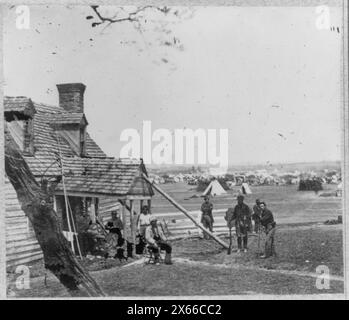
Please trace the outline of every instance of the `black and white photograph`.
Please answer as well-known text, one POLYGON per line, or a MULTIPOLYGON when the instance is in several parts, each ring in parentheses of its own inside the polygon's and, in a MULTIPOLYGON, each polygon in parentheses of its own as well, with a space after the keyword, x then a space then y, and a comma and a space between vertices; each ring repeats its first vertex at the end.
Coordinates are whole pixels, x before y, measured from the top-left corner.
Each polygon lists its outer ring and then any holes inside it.
MULTIPOLYGON (((164 1, 96 4, 82 3, 1 3, 3 137, 1 183, 1 249, 4 274, 3 291, 8 299, 127 299, 131 298, 148 299, 346 299, 346 198, 348 125, 347 90, 347 5, 345 1, 274 1, 193 2, 168 3, 164 1)), ((219 312, 219 304, 205 309, 185 309, 193 314, 219 312)), ((133 305, 128 314, 141 315, 149 311, 133 305)))

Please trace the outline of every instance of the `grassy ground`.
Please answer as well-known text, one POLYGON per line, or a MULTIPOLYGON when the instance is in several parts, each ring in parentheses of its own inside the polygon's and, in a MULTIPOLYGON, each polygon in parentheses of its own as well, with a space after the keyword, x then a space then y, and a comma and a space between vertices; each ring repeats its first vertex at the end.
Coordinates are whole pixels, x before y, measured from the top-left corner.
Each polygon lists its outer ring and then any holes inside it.
MULTIPOLYGON (((323 222, 330 219, 335 219, 342 211, 341 197, 324 197, 318 196, 323 192, 332 192, 336 189, 336 185, 324 185, 324 190, 317 195, 315 192, 308 191, 300 192, 295 185, 290 185, 286 186, 251 186, 253 194, 245 196, 245 201, 248 205, 252 206, 257 198, 266 201, 269 208, 274 214, 275 218, 279 224, 286 223, 323 222)), ((164 184, 159 186, 188 210, 191 211, 200 209, 202 202, 202 198, 189 198, 193 195, 198 193, 195 190, 195 186, 190 186, 185 183, 178 183, 174 184, 164 184)), ((169 202, 160 195, 156 193, 152 201, 152 209, 153 213, 172 213, 170 216, 178 219, 183 218, 183 214, 178 212, 169 202)), ((236 204, 235 197, 240 187, 236 187, 232 190, 229 190, 227 194, 222 196, 212 197, 211 200, 215 209, 226 209, 236 204)), ((223 213, 218 214, 223 216, 223 213)))
MULTIPOLYGON (((234 237, 232 258, 228 261, 245 266, 254 266, 260 268, 286 270, 295 270, 303 272, 316 272, 316 267, 320 265, 327 265, 332 275, 343 275, 342 225, 324 226, 326 225, 312 225, 314 226, 283 227, 277 228, 276 239, 276 245, 277 257, 265 260, 257 258, 258 253, 263 251, 264 236, 261 237, 260 244, 260 250, 258 250, 258 238, 256 235, 249 237, 249 251, 246 253, 236 253, 236 245, 234 237)), ((211 240, 195 239, 176 241, 174 245, 176 253, 180 256, 198 261, 206 261, 217 264, 221 264, 226 263, 227 257, 226 250, 223 251, 216 243, 211 240)))
MULTIPOLYGON (((288 295, 293 294, 320 294, 339 293, 343 292, 343 283, 338 281, 332 281, 330 289, 325 291, 316 289, 315 278, 292 275, 286 275, 260 270, 260 271, 229 268, 220 268, 216 267, 179 264, 169 266, 145 266, 138 265, 123 269, 112 269, 93 274, 93 276, 108 296, 180 296, 235 295, 258 294, 288 295)), ((33 284, 30 290, 15 291, 17 297, 69 297, 67 293, 58 282, 50 277, 46 287, 41 280, 33 284)))
MULTIPOLYGON (((315 286, 316 279, 311 275, 319 264, 326 264, 330 269, 331 275, 343 275, 341 226, 306 225, 293 227, 285 226, 278 229, 276 241, 276 247, 279 257, 263 260, 256 257, 258 250, 256 237, 252 237, 249 246, 250 250, 246 254, 234 252, 229 256, 216 245, 212 240, 189 239, 172 242, 174 251, 175 263, 171 266, 162 265, 158 266, 141 264, 120 268, 119 262, 109 261, 105 264, 104 260, 88 261, 84 262, 87 268, 105 291, 107 295, 116 296, 216 295, 255 294, 298 294, 343 293, 343 282, 336 280, 331 281, 329 290, 318 290, 315 286), (294 274, 287 270, 293 270, 294 274)), ((31 289, 25 290, 16 290, 13 279, 9 279, 9 294, 21 297, 42 297, 67 296, 67 291, 49 274, 47 286, 44 285, 43 277, 37 272, 36 277, 31 280, 31 289)), ((34 269, 39 270, 37 265, 34 269)))

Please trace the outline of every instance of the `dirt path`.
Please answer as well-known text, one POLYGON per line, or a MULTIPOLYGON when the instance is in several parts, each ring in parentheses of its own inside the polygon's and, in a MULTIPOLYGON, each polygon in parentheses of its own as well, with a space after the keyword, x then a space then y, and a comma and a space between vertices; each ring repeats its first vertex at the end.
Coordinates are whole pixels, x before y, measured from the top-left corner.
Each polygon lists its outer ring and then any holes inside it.
MULTIPOLYGON (((308 272, 304 272, 293 270, 274 269, 270 269, 262 268, 254 266, 244 266, 232 263, 228 264, 212 264, 208 262, 191 260, 186 258, 181 258, 179 257, 174 259, 174 263, 182 263, 191 265, 206 266, 216 268, 227 268, 239 270, 261 271, 289 275, 293 275, 303 277, 307 277, 318 278, 320 274, 308 272)), ((344 277, 329 275, 329 281, 340 281, 344 282, 344 277)))
MULTIPOLYGON (((310 272, 299 271, 295 270, 273 269, 262 268, 257 266, 246 266, 237 264, 232 261, 227 261, 222 264, 216 264, 208 262, 202 261, 197 261, 186 258, 181 257, 173 258, 173 262, 177 264, 188 264, 192 266, 202 266, 216 268, 225 268, 239 270, 260 271, 290 275, 298 276, 303 277, 309 277, 317 279, 319 276, 319 274, 310 272)), ((141 265, 145 263, 145 259, 143 258, 122 266, 122 268, 125 268, 137 265, 141 265)), ((339 281, 344 282, 344 277, 333 275, 329 275, 329 281, 339 281)), ((227 260, 230 258, 227 256, 227 260)))

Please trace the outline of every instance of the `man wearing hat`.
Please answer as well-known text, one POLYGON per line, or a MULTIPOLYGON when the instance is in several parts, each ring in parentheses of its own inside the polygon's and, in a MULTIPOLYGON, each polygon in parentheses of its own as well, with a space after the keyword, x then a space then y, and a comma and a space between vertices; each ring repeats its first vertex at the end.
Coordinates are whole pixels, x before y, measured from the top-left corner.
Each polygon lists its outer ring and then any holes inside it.
POLYGON ((143 238, 145 233, 146 227, 150 225, 150 220, 151 216, 148 205, 147 207, 146 205, 142 206, 140 215, 138 216, 137 225, 137 229, 140 235, 141 235, 143 238))
POLYGON ((112 220, 108 222, 106 226, 105 225, 105 229, 109 230, 109 232, 114 233, 118 235, 118 237, 122 237, 122 233, 121 232, 124 228, 123 222, 122 221, 119 216, 118 211, 115 210, 111 212, 111 214, 112 220))
POLYGON ((97 222, 98 221, 92 221, 92 219, 89 223, 89 227, 87 231, 88 234, 90 239, 91 244, 90 245, 90 250, 91 254, 98 254, 101 250, 101 246, 102 248, 105 238, 102 228, 97 222))
MULTIPOLYGON (((209 197, 207 196, 204 197, 204 202, 201 207, 202 216, 201 217, 201 222, 206 229, 209 229, 210 232, 213 232, 213 225, 214 221, 212 213, 213 208, 213 204, 209 201, 209 197)), ((207 234, 205 233, 204 232, 204 237, 205 239, 209 238, 207 234)))
POLYGON ((264 255, 261 256, 261 258, 267 258, 271 256, 276 256, 275 245, 275 239, 276 223, 273 216, 272 212, 268 209, 265 202, 261 202, 260 206, 262 211, 261 212, 261 224, 264 228, 266 234, 265 247, 265 251, 264 255))
POLYGON ((156 217, 152 216, 150 218, 150 225, 146 227, 145 232, 145 238, 148 245, 148 248, 151 249, 155 256, 155 263, 159 265, 160 251, 161 250, 165 250, 166 253, 165 258, 165 264, 172 264, 171 257, 172 249, 171 245, 167 243, 166 238, 162 230, 159 226, 156 217))
MULTIPOLYGON (((251 228, 251 210, 244 202, 244 198, 241 194, 237 198, 237 203, 231 216, 230 217, 231 220, 235 220, 236 235, 237 235, 238 252, 242 251, 242 243, 243 245, 244 252, 247 252, 248 238, 248 232, 251 228)), ((228 223, 231 221, 227 221, 228 223)))

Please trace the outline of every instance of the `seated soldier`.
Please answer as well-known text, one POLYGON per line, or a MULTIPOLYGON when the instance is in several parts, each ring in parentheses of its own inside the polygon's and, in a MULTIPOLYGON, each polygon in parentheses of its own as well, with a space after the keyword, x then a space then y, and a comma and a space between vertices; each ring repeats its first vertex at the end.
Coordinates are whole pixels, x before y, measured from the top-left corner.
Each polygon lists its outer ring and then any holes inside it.
POLYGON ((100 225, 96 222, 94 222, 91 220, 89 224, 89 227, 87 231, 88 234, 91 239, 91 249, 90 247, 91 254, 97 254, 101 251, 101 247, 102 247, 105 240, 105 236, 103 235, 103 231, 100 225))
POLYGON ((81 213, 76 214, 76 227, 78 234, 78 239, 82 255, 84 257, 91 252, 91 248, 95 247, 94 246, 94 240, 92 236, 88 233, 90 219, 88 215, 82 213, 81 213))
POLYGON ((107 223, 105 227, 105 229, 110 231, 111 233, 115 233, 119 236, 117 237, 122 237, 122 233, 121 232, 123 229, 124 228, 122 220, 120 219, 118 215, 118 210, 117 212, 116 210, 111 212, 112 220, 107 223))
POLYGON ((138 239, 138 244, 137 242, 135 246, 136 254, 143 254, 144 250, 145 246, 146 248, 146 243, 144 237, 139 234, 135 237, 138 239))
POLYGON ((150 219, 150 225, 146 228, 145 233, 145 238, 148 245, 148 248, 154 253, 155 257, 155 263, 159 265, 160 251, 161 250, 165 250, 166 253, 165 258, 165 264, 172 264, 171 257, 172 249, 171 245, 168 244, 166 240, 167 240, 162 230, 159 226, 157 222, 157 220, 153 215, 150 219))
POLYGON ((128 257, 125 255, 126 247, 126 242, 124 238, 116 233, 110 230, 108 234, 106 235, 105 240, 105 244, 104 249, 105 253, 104 257, 106 258, 110 257, 112 258, 119 259, 121 263, 123 259, 127 261, 128 257))

